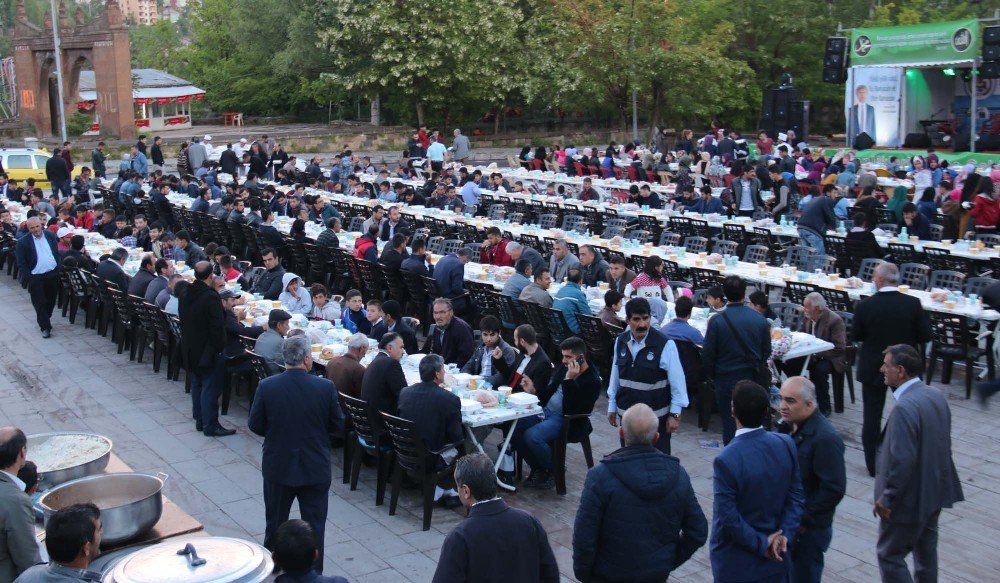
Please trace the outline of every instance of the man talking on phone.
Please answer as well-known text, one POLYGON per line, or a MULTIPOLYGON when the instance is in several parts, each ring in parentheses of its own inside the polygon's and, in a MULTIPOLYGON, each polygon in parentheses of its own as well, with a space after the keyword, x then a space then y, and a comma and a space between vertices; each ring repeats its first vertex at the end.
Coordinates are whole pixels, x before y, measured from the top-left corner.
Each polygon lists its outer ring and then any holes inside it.
POLYGON ((662 452, 671 454, 670 437, 679 427, 681 410, 689 404, 685 374, 674 342, 652 326, 650 304, 645 298, 632 298, 626 305, 626 322, 629 328, 616 339, 608 389, 608 421, 613 426, 618 426, 618 416, 634 404, 643 403, 650 407, 658 417, 660 440, 654 445, 662 452))
POLYGON ((588 415, 592 412, 603 382, 598 372, 586 359, 586 346, 583 340, 574 336, 560 343, 561 363, 553 372, 547 386, 536 387, 530 377, 523 377, 520 384, 524 391, 536 395, 543 410, 540 415, 521 419, 514 428, 511 444, 522 456, 531 468, 531 474, 523 485, 531 488, 550 489, 554 486, 552 453, 550 444, 561 435, 565 423, 570 422, 570 441, 577 436, 589 435, 592 428, 587 417, 567 421, 563 416, 588 415))

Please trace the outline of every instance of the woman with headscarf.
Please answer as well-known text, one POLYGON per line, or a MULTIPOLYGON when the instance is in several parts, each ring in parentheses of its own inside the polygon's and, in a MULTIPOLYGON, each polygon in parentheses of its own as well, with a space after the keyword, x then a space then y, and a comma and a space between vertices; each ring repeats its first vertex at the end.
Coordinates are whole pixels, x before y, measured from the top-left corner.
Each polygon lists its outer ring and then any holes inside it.
POLYGON ((710 185, 715 188, 723 187, 725 183, 724 177, 726 173, 726 169, 720 157, 716 155, 711 158, 711 163, 708 170, 710 185))
POLYGON ((915 156, 912 160, 912 169, 910 175, 918 192, 923 190, 924 188, 933 186, 933 174, 926 166, 926 164, 921 156, 915 156))
POLYGON ((820 184, 822 180, 826 166, 825 163, 819 162, 814 163, 809 171, 805 181, 810 184, 820 184))
POLYGON ((894 190, 891 198, 886 205, 886 209, 892 211, 896 218, 896 222, 901 222, 903 219, 903 214, 902 207, 908 200, 907 188, 904 186, 897 186, 894 190))

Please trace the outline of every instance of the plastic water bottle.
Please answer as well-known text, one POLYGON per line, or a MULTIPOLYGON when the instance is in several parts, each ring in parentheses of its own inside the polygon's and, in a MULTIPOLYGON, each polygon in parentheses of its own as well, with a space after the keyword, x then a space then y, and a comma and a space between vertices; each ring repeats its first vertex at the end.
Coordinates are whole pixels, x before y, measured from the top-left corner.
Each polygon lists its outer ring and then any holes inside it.
POLYGON ((841 221, 838 221, 838 225, 837 230, 838 234, 842 235, 846 234, 846 229, 845 224, 843 220, 839 220, 841 221))
POLYGON ((786 216, 783 213, 780 218, 779 226, 784 228, 787 224, 786 216))
POLYGON ((899 240, 902 242, 906 242, 909 240, 909 236, 907 228, 904 225, 901 229, 901 230, 899 234, 899 240))

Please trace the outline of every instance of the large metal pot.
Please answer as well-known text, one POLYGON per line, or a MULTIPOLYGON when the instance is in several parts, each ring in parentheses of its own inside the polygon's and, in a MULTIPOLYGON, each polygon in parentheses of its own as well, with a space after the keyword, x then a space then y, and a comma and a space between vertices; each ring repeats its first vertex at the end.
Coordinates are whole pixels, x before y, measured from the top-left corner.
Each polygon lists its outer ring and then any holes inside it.
POLYGON ((135 552, 107 567, 102 578, 103 583, 261 583, 269 578, 274 566, 270 552, 255 542, 225 537, 209 537, 188 536, 173 538, 135 552))
POLYGON ((39 501, 46 519, 57 510, 78 503, 92 502, 100 508, 103 531, 102 546, 109 546, 132 539, 145 533, 159 521, 162 513, 162 487, 168 476, 160 472, 157 476, 139 473, 116 473, 91 476, 71 481, 56 487, 44 494, 39 501))
POLYGON ((113 445, 109 438, 89 432, 61 431, 27 435, 28 459, 36 463, 40 475, 39 490, 45 490, 69 481, 103 472, 109 461, 113 445), (65 443, 63 447, 57 448, 64 451, 56 451, 49 447, 57 443, 65 443), (74 442, 78 443, 74 450, 74 442))

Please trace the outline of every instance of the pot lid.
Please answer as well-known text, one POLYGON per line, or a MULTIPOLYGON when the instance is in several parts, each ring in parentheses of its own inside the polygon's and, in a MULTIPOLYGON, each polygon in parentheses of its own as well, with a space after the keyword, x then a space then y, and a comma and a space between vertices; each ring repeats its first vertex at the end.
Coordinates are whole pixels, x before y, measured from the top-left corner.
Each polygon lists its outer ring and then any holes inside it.
POLYGON ((269 551, 255 542, 225 537, 189 537, 174 538, 135 552, 119 562, 103 579, 103 583, 174 583, 180 581, 187 583, 258 583, 263 581, 271 574, 273 563, 269 551))

